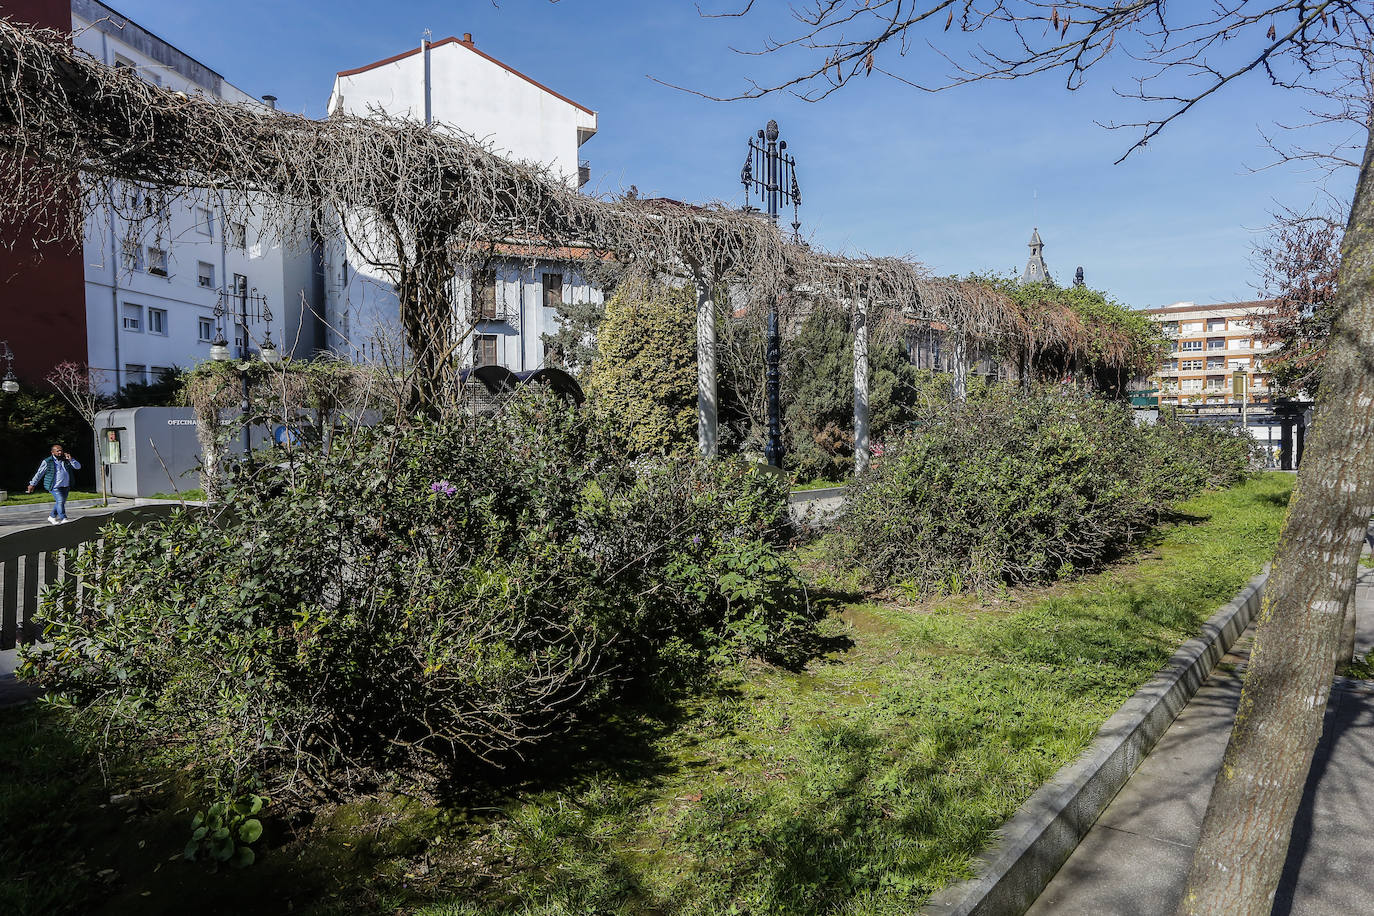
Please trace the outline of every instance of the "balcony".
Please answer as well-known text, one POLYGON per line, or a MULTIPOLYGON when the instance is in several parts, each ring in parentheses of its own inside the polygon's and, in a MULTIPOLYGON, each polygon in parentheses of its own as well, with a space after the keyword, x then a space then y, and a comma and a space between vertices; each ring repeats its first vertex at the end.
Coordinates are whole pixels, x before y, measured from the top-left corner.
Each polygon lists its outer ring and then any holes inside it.
POLYGON ((586 160, 581 160, 578 166, 578 189, 582 188, 590 181, 591 173, 590 163, 586 160))

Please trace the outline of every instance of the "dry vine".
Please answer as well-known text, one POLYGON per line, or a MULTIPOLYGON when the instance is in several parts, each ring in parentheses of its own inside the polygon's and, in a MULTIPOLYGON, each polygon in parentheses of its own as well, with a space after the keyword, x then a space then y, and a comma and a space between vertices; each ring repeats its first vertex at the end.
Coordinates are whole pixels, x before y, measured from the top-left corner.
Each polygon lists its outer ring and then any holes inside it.
POLYGON ((509 161, 453 128, 434 129, 383 115, 335 115, 322 120, 150 86, 130 69, 109 69, 71 44, 67 35, 0 20, 0 172, 7 176, 8 192, 0 201, 0 219, 36 227, 34 242, 81 240, 87 216, 98 206, 111 205, 132 229, 156 220, 160 210, 148 205, 157 193, 183 188, 214 195, 236 216, 253 219, 269 237, 293 247, 332 238, 345 243, 395 284, 408 353, 411 406, 433 408, 452 401, 459 386, 459 361, 453 358, 463 336, 455 305, 453 277, 469 276, 496 258, 575 260, 591 278, 633 267, 686 278, 695 272, 742 291, 754 302, 800 290, 844 300, 863 295, 878 305, 995 344, 1006 352, 1032 354, 1051 348, 1091 353, 1090 330, 1073 321, 1031 321, 1002 294, 982 284, 931 277, 919 264, 900 258, 847 258, 794 245, 768 220, 717 204, 699 208, 662 200, 604 199, 582 195, 540 167, 509 161))

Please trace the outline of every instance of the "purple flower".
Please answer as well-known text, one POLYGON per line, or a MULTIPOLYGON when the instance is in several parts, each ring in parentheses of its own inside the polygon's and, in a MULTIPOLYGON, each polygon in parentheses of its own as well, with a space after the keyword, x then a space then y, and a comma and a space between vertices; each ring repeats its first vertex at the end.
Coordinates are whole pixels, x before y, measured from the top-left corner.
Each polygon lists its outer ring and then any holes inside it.
POLYGON ((692 537, 692 543, 694 547, 699 547, 702 542, 702 538, 699 534, 692 537))
POLYGON ((457 490, 456 486, 449 481, 445 479, 444 480, 436 481, 431 484, 431 492, 450 497, 456 494, 457 490))

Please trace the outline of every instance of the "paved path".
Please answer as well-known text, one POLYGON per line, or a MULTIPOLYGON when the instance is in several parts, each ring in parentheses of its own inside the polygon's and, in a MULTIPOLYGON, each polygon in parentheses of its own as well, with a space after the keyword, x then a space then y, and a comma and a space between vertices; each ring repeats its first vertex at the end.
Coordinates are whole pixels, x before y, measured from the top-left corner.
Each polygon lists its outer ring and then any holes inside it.
MULTIPOLYGON (((46 519, 53 512, 51 500, 40 503, 0 507, 0 535, 47 523, 46 519)), ((67 515, 72 518, 93 514, 107 514, 116 510, 130 507, 135 504, 133 499, 111 498, 108 507, 104 507, 101 500, 68 501, 67 515)))
MULTIPOLYGON (((1171 916, 1181 895, 1207 802, 1231 729, 1241 686, 1235 666, 1244 664, 1251 637, 1247 634, 1171 726, 1031 908, 1027 916, 1171 916)), ((1323 734, 1293 834, 1286 868, 1273 911, 1276 916, 1339 916, 1374 911, 1367 878, 1374 868, 1374 682, 1338 679, 1330 700, 1323 734)), ((1374 569, 1362 569, 1356 595, 1359 653, 1374 649, 1374 569)))

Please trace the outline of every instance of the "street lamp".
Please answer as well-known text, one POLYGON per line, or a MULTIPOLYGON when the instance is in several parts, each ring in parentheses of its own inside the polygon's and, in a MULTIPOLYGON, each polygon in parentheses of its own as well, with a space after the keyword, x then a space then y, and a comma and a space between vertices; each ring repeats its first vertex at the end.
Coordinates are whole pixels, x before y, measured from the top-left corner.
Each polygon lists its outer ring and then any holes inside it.
POLYGON ((19 384, 12 367, 14 355, 7 341, 0 341, 0 357, 6 360, 7 365, 6 372, 0 385, 4 392, 13 394, 19 392, 19 384))
POLYGON ((211 343, 210 356, 213 361, 226 362, 232 358, 225 332, 225 320, 232 312, 233 304, 238 306, 238 322, 242 336, 238 354, 242 362, 239 367, 241 386, 241 413, 243 420, 243 451, 246 461, 251 457, 250 427, 251 419, 250 385, 247 371, 250 367, 248 344, 248 326, 250 320, 266 322, 267 329, 259 351, 264 364, 274 365, 280 362, 281 356, 271 339, 270 324, 273 318, 265 296, 248 287, 246 277, 238 276, 232 289, 221 289, 213 312, 217 327, 216 339, 211 343))
MULTIPOLYGON (((749 201, 751 192, 757 192, 769 218, 776 224, 778 220, 780 202, 790 203, 794 208, 793 241, 800 244, 800 223, 798 213, 801 197, 795 173, 795 158, 786 153, 786 141, 779 140, 779 129, 776 120, 771 120, 748 143, 749 151, 740 176, 746 191, 745 211, 754 210, 749 201)), ((777 296, 769 305, 766 356, 766 380, 768 437, 765 448, 765 458, 768 464, 780 468, 783 460, 780 408, 780 355, 781 347, 777 296)))

